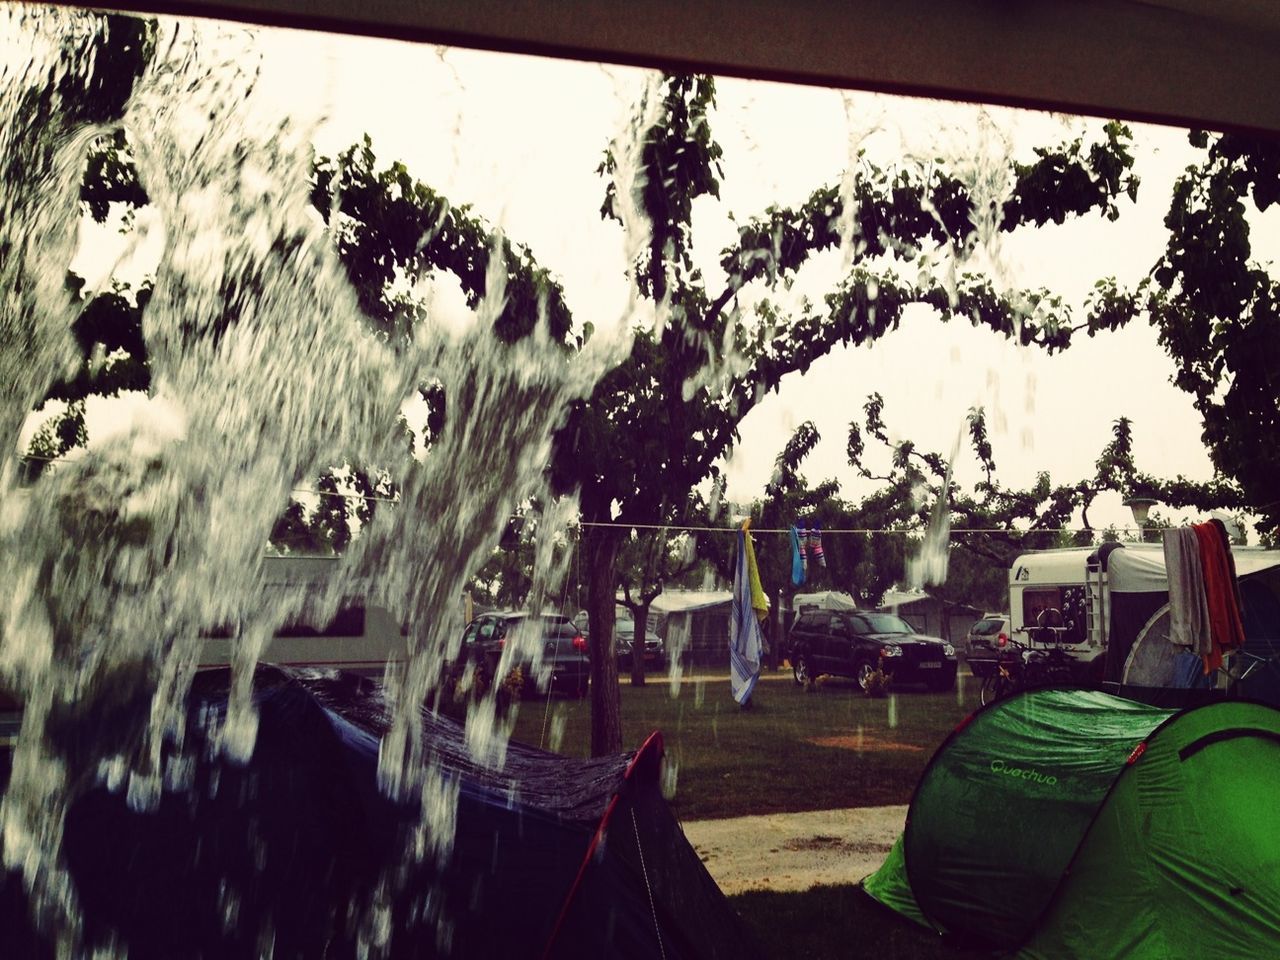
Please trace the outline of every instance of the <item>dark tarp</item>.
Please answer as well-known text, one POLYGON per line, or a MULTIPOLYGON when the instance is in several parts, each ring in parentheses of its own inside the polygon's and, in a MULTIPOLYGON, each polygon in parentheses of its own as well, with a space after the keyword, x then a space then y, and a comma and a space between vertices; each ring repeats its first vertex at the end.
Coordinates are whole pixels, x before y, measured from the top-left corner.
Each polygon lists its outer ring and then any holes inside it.
POLYGON ((981 710, 953 734, 929 763, 913 797, 903 838, 880 870, 865 881, 866 890, 888 907, 943 934, 1038 960, 1108 957, 1166 960, 1276 956, 1280 939, 1280 822, 1274 801, 1280 784, 1280 712, 1265 705, 1231 700, 1175 713, 1089 691, 1047 690, 1023 693, 981 710))
MULTIPOLYGON (((274 958, 353 958, 379 889, 389 891, 386 933, 391 957, 754 957, 758 953, 685 837, 660 792, 661 737, 653 736, 637 754, 586 760, 566 758, 511 742, 501 771, 472 762, 459 724, 424 713, 425 737, 432 760, 459 786, 453 852, 444 865, 408 858, 416 809, 391 802, 376 787, 377 756, 389 717, 377 684, 346 675, 322 675, 260 668, 255 689, 260 725, 251 761, 240 767, 209 749, 209 732, 225 709, 227 673, 200 676, 193 700, 184 755, 196 763, 190 789, 166 790, 155 813, 132 813, 122 793, 95 786, 74 802, 67 818, 65 848, 90 943, 123 942, 131 959, 257 958, 264 943, 274 943, 274 958)), ((48 950, 32 929, 19 881, 12 875, 0 890, 0 956, 37 956, 48 950)))

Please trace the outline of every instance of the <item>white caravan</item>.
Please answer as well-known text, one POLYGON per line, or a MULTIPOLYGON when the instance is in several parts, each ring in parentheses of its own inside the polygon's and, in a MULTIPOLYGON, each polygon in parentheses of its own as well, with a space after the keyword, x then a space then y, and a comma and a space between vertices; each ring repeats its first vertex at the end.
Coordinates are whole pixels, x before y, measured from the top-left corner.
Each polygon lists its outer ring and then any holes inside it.
MULTIPOLYGON (((1063 649, 1084 660, 1091 661, 1105 650, 1108 607, 1106 572, 1097 561, 1098 547, 1084 547, 1035 551, 1020 555, 1011 566, 1009 573, 1009 595, 1011 627, 1016 639, 1024 643, 1031 643, 1030 629, 1037 627, 1040 614, 1051 609, 1061 612, 1062 627, 1059 633, 1059 642, 1063 649)), ((1135 545, 1131 549, 1162 551, 1160 545, 1135 545)))
MULTIPOLYGON (((1096 547, 1054 549, 1021 554, 1009 570, 1010 621, 1016 639, 1029 644, 1040 613, 1051 608, 1060 611, 1063 625, 1058 632, 1061 647, 1083 662, 1096 663, 1096 679, 1102 679, 1103 658, 1112 642, 1112 631, 1120 645, 1108 670, 1120 679, 1129 650, 1149 626, 1148 621, 1167 609, 1167 584, 1162 543, 1109 543, 1096 547)), ((1252 589, 1280 590, 1280 552, 1253 547, 1232 547, 1238 577, 1250 579, 1252 589)))
MULTIPOLYGON (((341 605, 327 623, 313 624, 303 622, 287 624, 275 631, 259 658, 263 662, 282 666, 334 668, 381 679, 388 663, 403 663, 407 654, 407 629, 386 609, 354 599, 341 605)), ((264 561, 264 577, 268 585, 294 589, 311 585, 321 590, 340 559, 335 557, 304 557, 267 557, 264 561)), ((234 629, 207 630, 202 638, 201 668, 228 667, 235 647, 234 629)))

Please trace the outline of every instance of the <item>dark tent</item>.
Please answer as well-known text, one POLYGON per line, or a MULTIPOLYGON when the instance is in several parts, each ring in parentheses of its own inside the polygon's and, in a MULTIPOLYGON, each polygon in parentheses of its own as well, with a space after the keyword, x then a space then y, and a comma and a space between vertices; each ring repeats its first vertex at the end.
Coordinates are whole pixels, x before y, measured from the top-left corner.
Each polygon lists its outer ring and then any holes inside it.
MULTIPOLYGON (((1133 545, 1114 549, 1102 556, 1109 594, 1104 690, 1127 698, 1168 707, 1189 706, 1222 696, 1220 690, 1202 689, 1208 682, 1193 669, 1180 671, 1177 659, 1181 649, 1169 643, 1170 619, 1169 594, 1163 549, 1158 545, 1133 545)), ((1243 677, 1233 692, 1236 697, 1257 700, 1280 707, 1280 551, 1235 547, 1232 552, 1237 569, 1246 652, 1257 660, 1232 666, 1234 673, 1243 677)))
MULTIPOLYGON (((510 743, 501 770, 473 763, 460 725, 438 716, 423 714, 430 759, 458 788, 455 843, 442 867, 430 854, 419 862, 410 856, 416 809, 389 801, 377 787, 377 756, 389 716, 376 684, 347 675, 299 673, 261 667, 255 685, 260 725, 252 758, 242 767, 220 757, 208 741, 226 705, 226 672, 201 676, 192 703, 184 756, 195 763, 189 786, 166 790, 155 813, 131 812, 123 792, 96 785, 73 803, 67 818, 64 851, 81 906, 88 942, 125 944, 130 958, 340 958, 360 955, 359 940, 388 942, 390 957, 754 957, 758 952, 683 834, 660 792, 661 736, 654 733, 635 754, 579 761, 510 743)), ((0 957, 39 956, 49 950, 33 930, 21 882, 12 874, 0 890, 0 957)))
POLYGON ((935 754, 916 788, 903 834, 881 869, 865 880, 865 889, 880 902, 941 934, 1031 960, 1120 957, 1159 960, 1277 956, 1280 948, 1280 828, 1276 802, 1280 779, 1280 710, 1252 702, 1222 701, 1183 711, 1164 710, 1092 691, 1039 689, 996 702, 962 724, 935 754))

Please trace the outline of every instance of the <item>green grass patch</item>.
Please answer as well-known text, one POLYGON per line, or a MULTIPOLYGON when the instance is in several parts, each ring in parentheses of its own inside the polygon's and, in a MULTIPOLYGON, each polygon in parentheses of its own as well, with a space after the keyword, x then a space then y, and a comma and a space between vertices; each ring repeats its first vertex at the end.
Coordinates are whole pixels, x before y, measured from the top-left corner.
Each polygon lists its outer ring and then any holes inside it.
MULTIPOLYGON (((635 748, 655 728, 663 733, 669 761, 674 766, 677 788, 671 805, 682 819, 724 818, 744 815, 907 803, 929 757, 961 719, 977 707, 978 684, 970 677, 960 677, 957 692, 935 694, 906 689, 884 699, 868 699, 851 682, 831 681, 810 692, 787 679, 761 679, 748 710, 732 701, 727 678, 681 682, 674 696, 666 677, 653 679, 643 688, 631 687, 624 678, 621 689, 624 744, 635 748)), ((513 739, 574 756, 590 755, 589 701, 530 699, 521 704, 513 739)))
POLYGON ((763 956, 780 960, 847 960, 851 957, 873 957, 877 960, 988 960, 990 952, 962 949, 892 913, 854 885, 820 886, 798 894, 756 890, 728 898, 758 942, 763 956))

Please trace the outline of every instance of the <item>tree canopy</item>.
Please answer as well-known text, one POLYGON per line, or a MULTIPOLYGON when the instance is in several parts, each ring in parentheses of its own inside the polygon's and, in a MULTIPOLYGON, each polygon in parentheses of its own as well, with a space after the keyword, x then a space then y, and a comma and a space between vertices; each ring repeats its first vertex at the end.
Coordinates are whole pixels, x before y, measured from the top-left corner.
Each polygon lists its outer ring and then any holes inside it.
POLYGON ((1208 486, 1189 483, 1182 477, 1164 483, 1146 476, 1133 476, 1135 487, 1172 506, 1201 506, 1218 500, 1259 515, 1258 531, 1273 539, 1280 528, 1280 499, 1276 495, 1280 456, 1280 284, 1253 258, 1249 205, 1259 215, 1280 201, 1280 143, 1237 135, 1191 131, 1189 143, 1203 151, 1201 161, 1188 167, 1176 182, 1164 224, 1168 232, 1167 247, 1146 278, 1132 291, 1122 291, 1114 281, 1099 281, 1090 313, 1089 332, 1117 328, 1137 318, 1147 318, 1158 331, 1159 342, 1176 366, 1174 384, 1191 396, 1203 422, 1203 439, 1222 481, 1208 486))
MULTIPOLYGON (((1069 347, 1076 333, 1096 335, 1148 314, 1179 369, 1177 384, 1194 396, 1222 479, 1206 485, 1147 477, 1132 466, 1128 422, 1121 420, 1094 477, 1059 487, 1044 476, 1027 492, 1000 486, 980 411, 970 417, 970 436, 986 478, 971 494, 948 489, 941 456, 901 444, 880 490, 838 521, 881 526, 910 523, 919 506, 918 487, 932 484, 949 506, 953 527, 980 523, 1020 530, 1019 545, 1062 525, 1104 488, 1156 494, 1170 506, 1200 503, 1248 508, 1280 523, 1272 470, 1276 416, 1276 286, 1250 260, 1242 198, 1247 192, 1261 211, 1276 200, 1277 165, 1270 145, 1195 134, 1206 160, 1179 180, 1168 220, 1169 249, 1146 282, 1131 293, 1104 279, 1080 319, 1057 294, 1042 288, 1008 291, 978 273, 952 278, 918 266, 940 254, 962 257, 991 232, 1009 232, 1091 215, 1113 220, 1137 191, 1130 131, 1120 123, 1099 124, 1094 135, 1039 148, 1028 162, 1005 160, 1009 193, 992 199, 943 162, 909 163, 885 169, 858 155, 855 176, 817 188, 797 207, 772 206, 738 225, 736 240, 719 254, 720 276, 704 277, 694 258, 694 201, 718 199, 725 157, 713 134, 716 86, 709 76, 669 75, 646 86, 635 109, 636 142, 609 144, 598 172, 606 179, 602 215, 633 227, 638 211, 647 225, 628 275, 638 296, 653 302, 658 322, 632 331, 628 353, 571 409, 556 435, 549 470, 555 491, 579 498, 593 651, 593 749, 603 753, 621 746, 611 626, 620 552, 634 527, 690 524, 707 483, 715 483, 745 416, 770 392, 837 346, 867 344, 899 327, 913 303, 1051 354, 1069 347), (816 255, 841 247, 845 271, 821 301, 793 304, 775 294, 816 255)), ((592 323, 572 316, 559 281, 525 248, 413 177, 405 163, 380 164, 368 137, 334 156, 315 159, 311 201, 328 226, 370 326, 392 345, 407 344, 425 307, 412 291, 412 280, 435 272, 454 276, 473 307, 500 276, 506 295, 491 319, 494 338, 512 344, 544 330, 570 364, 591 336, 592 323)), ((48 396, 70 403, 64 418, 38 435, 32 454, 56 454, 83 440, 83 399, 91 395, 148 386, 147 359, 139 321, 148 290, 105 292, 83 306, 75 330, 85 365, 48 396)), ((338 465, 318 481, 322 505, 310 511, 295 503, 276 526, 280 541, 339 549, 382 499, 394 499, 396 465, 338 465)), ((129 163, 127 135, 115 133, 97 142, 80 195, 86 213, 100 220, 114 204, 143 205, 147 197, 129 163)), ((850 588, 866 601, 882 590, 894 547, 852 541, 827 548, 850 588)), ((417 457, 449 419, 468 416, 467 389, 425 382, 418 388, 428 412, 425 430, 405 433, 406 450, 417 457)), ((800 437, 763 509, 783 514, 820 500, 794 473, 810 439, 800 437)), ((887 443, 880 399, 872 396, 847 445, 851 462, 862 469, 865 436, 887 443)), ((1014 544, 990 534, 964 542, 992 563, 1014 544)))

